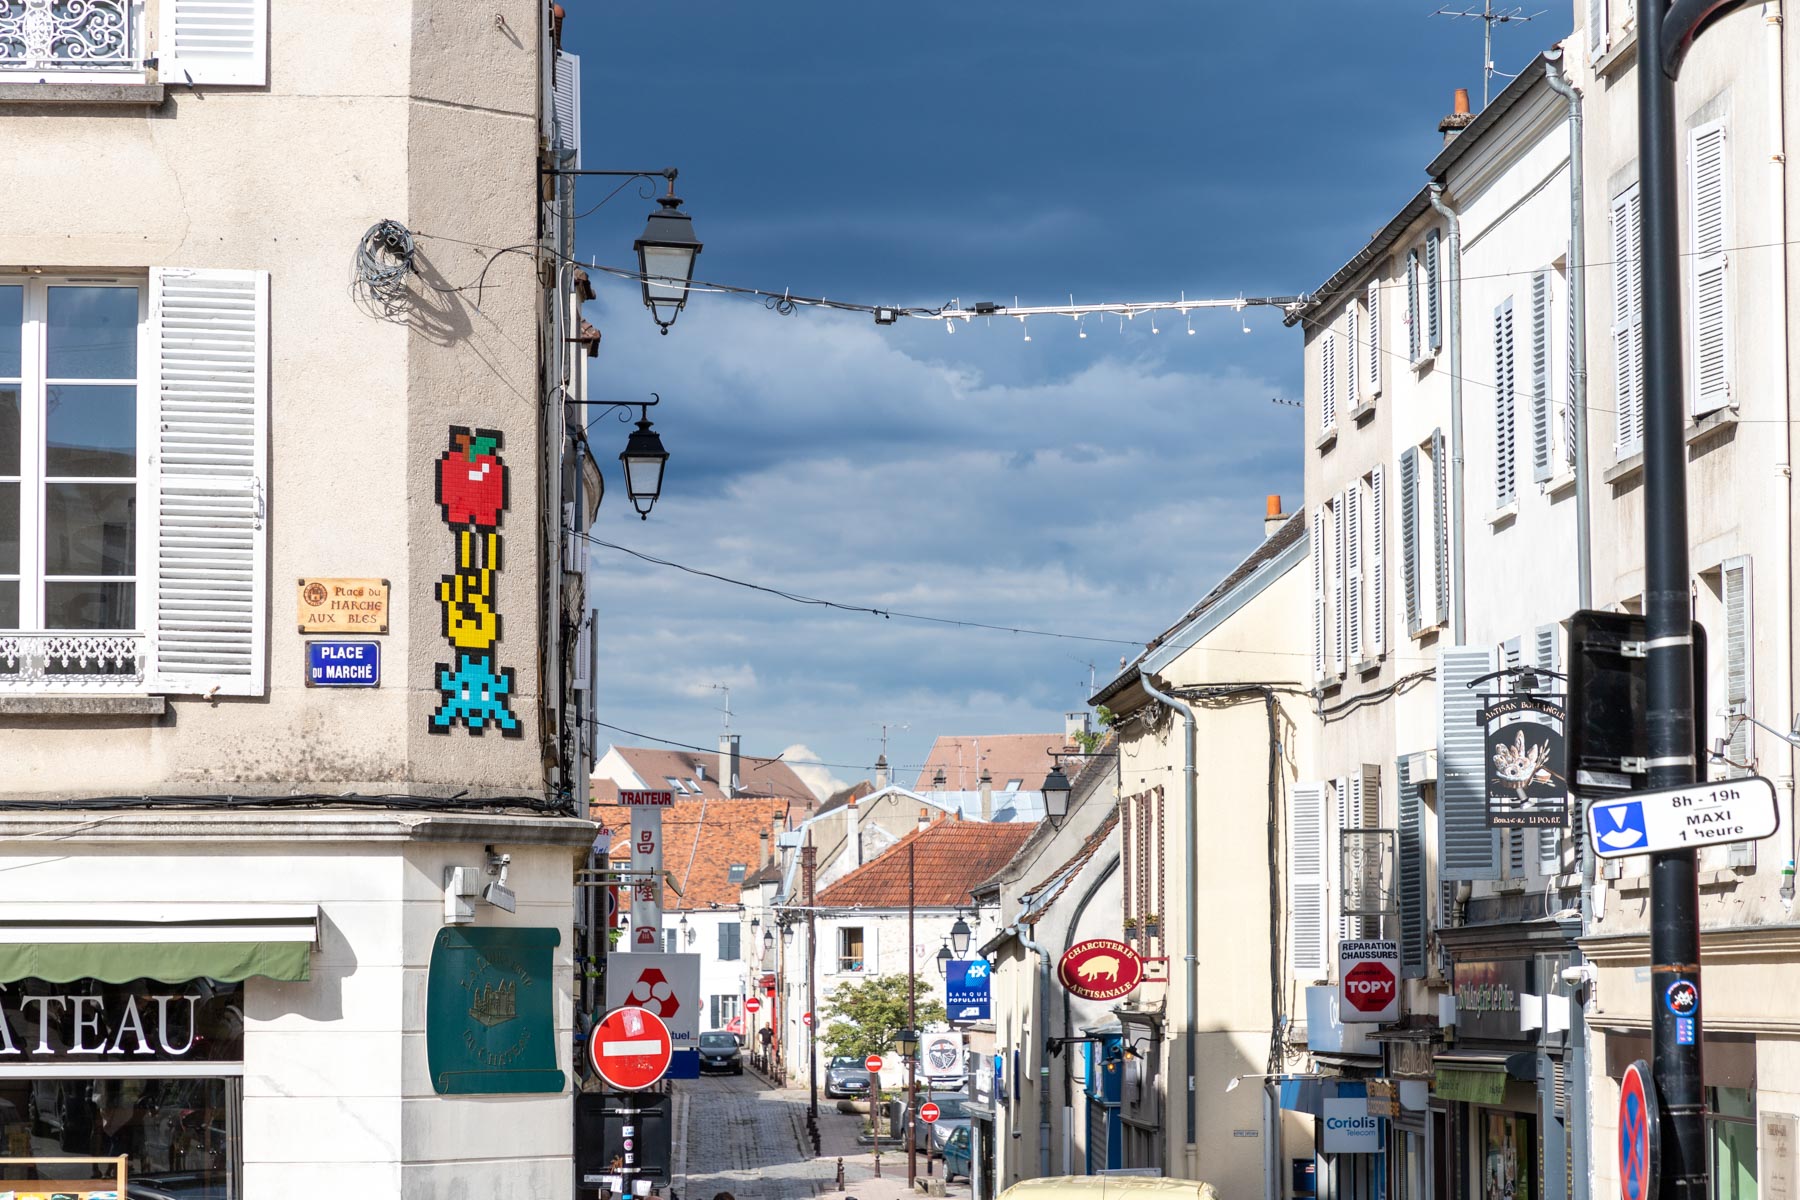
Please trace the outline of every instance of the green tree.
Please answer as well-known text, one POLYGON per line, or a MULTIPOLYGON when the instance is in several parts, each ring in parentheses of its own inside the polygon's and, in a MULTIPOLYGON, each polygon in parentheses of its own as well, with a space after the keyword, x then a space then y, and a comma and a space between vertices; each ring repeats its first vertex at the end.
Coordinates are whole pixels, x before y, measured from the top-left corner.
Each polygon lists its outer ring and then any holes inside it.
MULTIPOLYGON (((826 999, 823 1010, 830 1023, 823 1028, 822 1039, 827 1054, 862 1059, 871 1054, 884 1054, 895 1050, 895 1034, 907 1026, 908 977, 889 975, 838 984, 826 999)), ((929 998, 929 988, 916 975, 910 979, 916 996, 915 1007, 918 1028, 947 1019, 943 1002, 929 998)))

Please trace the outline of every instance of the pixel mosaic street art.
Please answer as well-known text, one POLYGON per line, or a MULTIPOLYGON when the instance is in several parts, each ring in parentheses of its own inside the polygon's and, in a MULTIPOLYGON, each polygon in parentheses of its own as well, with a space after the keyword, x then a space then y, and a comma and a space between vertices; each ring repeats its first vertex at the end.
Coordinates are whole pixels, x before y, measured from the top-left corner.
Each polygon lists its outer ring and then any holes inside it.
POLYGON ((477 736, 492 726, 507 736, 523 736, 523 724, 510 709, 514 670, 496 666, 495 653, 503 622, 497 606, 496 588, 502 563, 502 541, 499 529, 507 504, 508 471, 498 452, 504 443, 501 431, 454 426, 449 428, 449 447, 439 456, 435 495, 445 524, 455 531, 456 569, 439 580, 436 593, 442 610, 442 631, 456 662, 436 664, 436 678, 443 701, 429 719, 430 732, 447 733, 458 723, 477 736))

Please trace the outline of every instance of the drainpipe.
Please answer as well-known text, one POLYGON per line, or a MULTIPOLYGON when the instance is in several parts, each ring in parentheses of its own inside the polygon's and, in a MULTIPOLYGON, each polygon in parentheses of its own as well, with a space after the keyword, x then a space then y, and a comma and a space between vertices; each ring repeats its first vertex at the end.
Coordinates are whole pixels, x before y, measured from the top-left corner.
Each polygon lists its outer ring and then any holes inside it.
MULTIPOLYGON (((1574 318, 1574 343, 1569 402, 1574 406, 1574 438, 1577 538, 1578 609, 1592 608, 1592 565, 1589 478, 1587 383, 1583 121, 1580 94, 1561 73, 1559 51, 1546 57, 1546 83, 1568 103, 1570 215, 1569 300, 1574 318)), ((1573 1200, 1590 1200, 1592 1159, 1589 1113, 1591 1104, 1589 1069, 1590 1044, 1583 1006, 1572 997, 1567 1053, 1574 1085, 1569 1089, 1568 1132, 1572 1142, 1573 1200)), ((1589 932, 1596 863, 1584 837, 1576 845, 1580 877, 1579 921, 1565 935, 1585 936, 1589 932)), ((1584 961, 1580 946, 1571 944, 1571 963, 1584 961)))
POLYGON ((1041 1016, 1033 1022, 1033 1041, 1038 1042, 1036 1071, 1039 1076, 1039 1113, 1040 1177, 1050 1177, 1051 1171, 1050 1103, 1051 1099, 1048 1072, 1043 1069, 1043 1060, 1047 1055, 1050 1006, 1049 991, 1049 952, 1031 937, 1031 927, 1024 923, 1024 918, 1032 910, 1029 904, 1015 920, 1011 930, 1025 948, 1037 956, 1039 992, 1037 1011, 1041 1016))
POLYGON ((1448 232, 1447 304, 1450 369, 1452 444, 1451 524, 1453 529, 1452 554, 1452 645, 1463 645, 1466 627, 1465 573, 1463 389, 1462 360, 1462 316, 1460 302, 1460 226, 1457 213, 1443 201, 1443 184, 1432 183, 1429 190, 1431 204, 1446 220, 1448 232))
POLYGON ((1551 88, 1566 99, 1569 130, 1570 225, 1569 300, 1575 324, 1569 401, 1573 407, 1577 536, 1577 563, 1578 609, 1592 608, 1592 576, 1590 499, 1588 469, 1587 365, 1585 284, 1586 278, 1584 199, 1583 120, 1580 94, 1562 74, 1559 63, 1561 51, 1546 54, 1546 79, 1551 88))
POLYGON ((1186 1070, 1186 1160, 1188 1178, 1197 1178, 1196 1098, 1196 1042, 1198 974, 1197 949, 1198 929, 1196 874, 1197 817, 1196 720, 1190 705, 1158 690, 1140 667, 1140 682, 1147 694, 1181 715, 1185 723, 1184 782, 1184 809, 1186 828, 1183 835, 1185 911, 1185 1001, 1184 1062, 1186 1070))
POLYGON ((1278 1083, 1274 1080, 1264 1080, 1263 1091, 1263 1128, 1264 1144, 1265 1200, 1281 1200, 1282 1190, 1279 1176, 1281 1151, 1280 1142, 1280 1111, 1278 1101, 1278 1083))

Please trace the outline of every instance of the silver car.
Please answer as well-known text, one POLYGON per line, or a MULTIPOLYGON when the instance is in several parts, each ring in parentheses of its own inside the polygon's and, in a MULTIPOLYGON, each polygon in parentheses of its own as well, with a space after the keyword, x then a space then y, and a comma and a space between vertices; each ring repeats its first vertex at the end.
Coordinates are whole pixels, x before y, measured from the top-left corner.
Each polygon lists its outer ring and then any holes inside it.
POLYGON ((824 1089, 827 1098, 854 1098, 867 1096, 870 1088, 870 1075, 865 1066, 865 1060, 849 1056, 837 1056, 830 1059, 827 1067, 824 1089))

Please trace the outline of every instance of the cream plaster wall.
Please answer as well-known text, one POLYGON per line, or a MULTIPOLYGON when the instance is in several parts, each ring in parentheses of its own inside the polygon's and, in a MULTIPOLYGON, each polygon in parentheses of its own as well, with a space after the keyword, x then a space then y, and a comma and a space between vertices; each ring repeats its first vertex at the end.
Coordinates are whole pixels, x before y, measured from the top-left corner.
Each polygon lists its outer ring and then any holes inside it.
POLYGON ((421 274, 439 287, 469 284, 491 252, 535 238, 539 84, 536 0, 501 0, 480 10, 442 0, 373 4, 342 0, 274 0, 267 88, 172 86, 156 108, 0 105, 0 156, 11 165, 0 198, 0 268, 79 268, 141 273, 153 266, 260 268, 271 274, 268 695, 245 699, 173 698, 164 717, 0 717, 1 788, 15 795, 297 790, 542 792, 538 737, 537 314, 542 299, 528 254, 499 257, 481 295, 414 289, 419 303, 406 321, 381 320, 357 305, 349 286, 350 255, 364 230, 383 217, 402 221, 419 236, 421 274), (528 732, 521 738, 429 735, 425 719, 436 706, 435 663, 449 657, 433 587, 455 554, 433 499, 434 466, 452 424, 502 428, 511 482, 499 603, 505 626, 496 661, 515 670, 514 710, 528 732), (303 640, 294 633, 293 579, 305 575, 379 576, 393 581, 391 631, 383 640, 383 680, 379 690, 305 690, 303 640))

